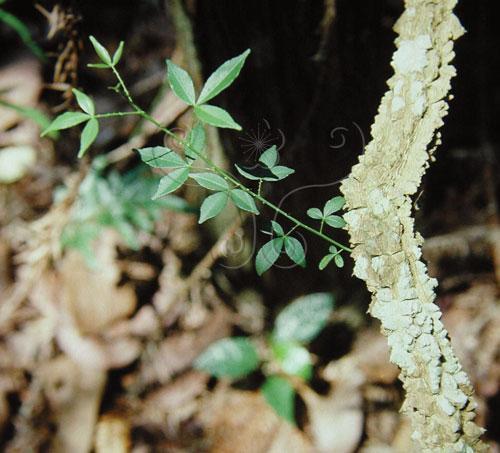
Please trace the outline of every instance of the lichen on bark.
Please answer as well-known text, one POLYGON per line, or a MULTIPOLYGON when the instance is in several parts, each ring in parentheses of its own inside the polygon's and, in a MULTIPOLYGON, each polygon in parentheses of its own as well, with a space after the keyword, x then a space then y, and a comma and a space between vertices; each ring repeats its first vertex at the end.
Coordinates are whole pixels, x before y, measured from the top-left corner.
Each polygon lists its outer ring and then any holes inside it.
POLYGON ((395 73, 388 81, 389 89, 383 97, 371 131, 373 138, 341 188, 346 200, 347 212, 345 216, 353 250, 354 274, 365 281, 372 295, 369 312, 381 321, 382 331, 387 336, 391 351, 390 360, 400 367, 400 374, 406 393, 402 411, 411 418, 413 429, 412 438, 420 452, 460 452, 487 451, 480 439, 483 430, 474 423, 476 405, 472 398, 473 390, 467 375, 462 369, 453 351, 446 331, 440 319, 442 314, 434 301, 437 282, 428 276, 426 266, 421 259, 422 236, 414 232, 411 196, 416 192, 434 151, 440 142, 439 130, 449 107, 446 101, 455 69, 450 63, 454 56, 453 43, 464 31, 453 11, 457 0, 406 0, 404 13, 395 25, 397 49, 391 62, 395 73))

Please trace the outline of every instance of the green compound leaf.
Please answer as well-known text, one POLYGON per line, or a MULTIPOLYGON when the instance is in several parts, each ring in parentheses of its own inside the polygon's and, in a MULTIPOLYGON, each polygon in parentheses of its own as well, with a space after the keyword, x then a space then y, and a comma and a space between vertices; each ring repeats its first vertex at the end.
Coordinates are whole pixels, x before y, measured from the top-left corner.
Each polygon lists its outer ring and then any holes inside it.
POLYGON ((307 210, 307 215, 311 218, 319 220, 323 219, 323 214, 320 209, 316 208, 311 208, 307 210))
POLYGON ((178 66, 170 60, 167 60, 167 65, 168 71, 167 76, 169 84, 176 96, 188 105, 195 105, 195 91, 193 82, 190 76, 185 70, 178 66))
POLYGON ((242 129, 240 125, 235 122, 229 113, 222 108, 210 105, 195 105, 194 110, 197 117, 203 122, 210 125, 221 128, 226 128, 238 130, 242 129))
POLYGON ((227 192, 219 192, 214 194, 207 197, 203 202, 200 208, 200 212, 199 225, 207 220, 216 216, 224 209, 227 203, 228 197, 227 192))
POLYGON ((113 57, 112 61, 113 65, 117 65, 121 59, 123 53, 124 45, 124 41, 120 41, 119 45, 113 56, 113 57))
POLYGON ((325 326, 333 309, 333 296, 328 293, 314 293, 299 298, 283 309, 277 317, 275 323, 273 335, 276 341, 285 342, 294 341, 300 343, 307 343, 314 339, 325 326))
POLYGON ((281 377, 273 375, 268 377, 262 386, 261 391, 266 401, 275 411, 279 416, 295 426, 294 405, 295 391, 289 381, 281 377))
POLYGON ((239 189, 234 189, 230 191, 230 195, 231 199, 237 207, 245 211, 250 212, 254 214, 260 214, 257 208, 254 200, 248 193, 243 190, 239 189))
POLYGON ((278 154, 277 149, 275 145, 272 146, 272 147, 267 150, 260 156, 259 161, 271 169, 277 164, 278 160, 278 154))
POLYGON ((173 171, 167 175, 161 178, 156 194, 153 197, 153 200, 163 196, 175 191, 182 186, 187 179, 189 175, 189 168, 180 168, 173 171))
POLYGON ((255 265, 257 274, 261 275, 269 269, 276 261, 280 255, 283 247, 284 241, 283 237, 279 237, 271 240, 262 246, 257 255, 255 265))
POLYGON ((319 267, 320 270, 324 270, 332 260, 335 256, 334 254, 327 254, 329 255, 325 255, 321 260, 318 267, 319 267))
POLYGON ((201 123, 197 123, 191 130, 188 136, 188 140, 189 146, 186 146, 185 151, 186 156, 191 159, 196 160, 203 152, 205 145, 206 140, 206 136, 204 128, 201 123))
POLYGON ((201 354, 194 362, 194 367, 204 371, 216 377, 227 377, 235 379, 244 377, 258 368, 260 361, 255 348, 248 338, 244 337, 232 337, 222 339, 214 343, 201 354))
POLYGON ((330 215, 324 219, 325 223, 334 228, 343 228, 346 224, 346 223, 342 217, 335 215, 330 215))
POLYGON ((333 254, 336 254, 338 251, 337 247, 335 245, 331 245, 329 248, 329 252, 333 254))
POLYGON ((272 230, 279 236, 283 236, 285 235, 284 230, 281 225, 277 222, 273 220, 271 220, 272 230))
POLYGON ((303 247, 300 241, 293 237, 285 237, 284 239, 285 251, 288 256, 293 262, 302 267, 306 266, 305 256, 305 252, 303 247))
POLYGON ((338 268, 342 268, 344 266, 344 262, 343 258, 340 254, 336 254, 334 259, 335 263, 338 268))
POLYGON ((78 154, 78 158, 81 158, 89 148, 95 140, 98 134, 99 130, 99 124, 97 119, 91 118, 86 124, 82 132, 80 139, 80 148, 78 154))
POLYGON ((345 199, 341 196, 337 196, 329 200, 325 205, 323 211, 325 217, 326 217, 335 212, 336 212, 342 208, 345 203, 345 199))
POLYGON ((76 89, 73 89, 72 91, 76 98, 78 104, 82 110, 90 115, 94 115, 95 113, 95 106, 93 101, 89 96, 82 92, 76 89))
POLYGON ((248 48, 245 52, 227 61, 212 73, 206 82, 198 99, 197 104, 202 104, 208 101, 232 84, 239 74, 250 51, 248 48))
POLYGON ((137 150, 141 156, 141 160, 148 165, 155 168, 178 168, 187 166, 187 162, 182 159, 179 155, 172 150, 168 148, 160 146, 150 147, 139 149, 137 150))
POLYGON ((292 342, 272 342, 272 351, 274 356, 280 365, 283 372, 289 375, 298 376, 308 381, 312 376, 312 364, 311 355, 305 347, 292 342))
POLYGON ((276 180, 280 180, 284 179, 295 172, 295 170, 291 168, 284 166, 276 166, 271 169, 271 173, 274 175, 276 180))
POLYGON ((195 179, 198 184, 205 188, 210 190, 223 191, 230 189, 228 183, 220 176, 213 173, 195 173, 190 175, 191 178, 195 179))
POLYGON ((55 118, 47 128, 43 131, 41 135, 42 137, 52 132, 65 129, 70 128, 83 122, 91 118, 91 116, 85 113, 79 112, 65 112, 55 118))
POLYGON ((104 63, 108 66, 112 66, 112 61, 110 56, 108 52, 105 47, 100 44, 94 36, 90 36, 89 38, 93 46, 96 53, 103 63, 104 63))

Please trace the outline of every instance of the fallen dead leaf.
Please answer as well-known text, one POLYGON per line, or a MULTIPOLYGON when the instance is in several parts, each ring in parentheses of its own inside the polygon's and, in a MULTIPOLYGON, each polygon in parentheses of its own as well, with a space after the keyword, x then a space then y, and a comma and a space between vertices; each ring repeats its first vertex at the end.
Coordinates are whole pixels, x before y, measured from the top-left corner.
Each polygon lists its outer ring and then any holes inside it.
POLYGON ((30 170, 34 165, 36 161, 36 152, 32 146, 26 145, 19 145, 15 146, 11 146, 1 149, 0 150, 0 183, 5 184, 11 184, 23 178, 30 170))
POLYGON ((52 451, 57 452, 88 453, 92 445, 94 430, 106 378, 106 373, 100 370, 83 368, 64 355, 62 355, 42 365, 38 371, 47 398, 51 407, 57 426, 57 430, 52 442, 52 451))
POLYGON ((180 424, 191 417, 198 410, 199 406, 197 399, 205 390, 209 377, 207 374, 196 371, 190 371, 181 375, 172 382, 150 393, 144 401, 143 408, 139 414, 135 419, 136 425, 159 429, 173 433, 177 432, 180 424))
POLYGON ((500 301, 497 295, 498 290, 494 282, 477 283, 466 291, 454 297, 450 303, 450 308, 446 310, 443 316, 443 322, 450 335, 453 346, 464 368, 468 373, 473 383, 477 393, 480 397, 489 398, 497 394, 500 384, 500 356, 498 352, 500 348, 500 301))
POLYGON ((144 370, 146 374, 150 375, 150 379, 165 383, 175 374, 184 370, 191 365, 195 358, 199 355, 213 342, 230 334, 230 330, 232 319, 231 313, 221 303, 215 307, 213 312, 208 316, 205 324, 200 329, 176 333, 169 336, 161 343, 156 354, 153 357, 150 364, 146 366, 150 371, 144 370))
POLYGON ((96 428, 95 441, 95 453, 126 453, 130 451, 131 443, 130 422, 126 419, 114 414, 106 414, 101 416, 96 428))
POLYGON ((133 288, 127 285, 118 287, 120 272, 116 262, 115 242, 105 234, 97 248, 101 251, 97 258, 99 267, 95 270, 90 269, 86 264, 82 255, 74 251, 69 251, 63 260, 60 267, 61 285, 61 301, 64 308, 71 314, 82 333, 98 333, 117 320, 127 317, 133 313, 136 305, 136 297, 133 288))
POLYGON ((331 386, 331 392, 326 396, 320 396, 306 386, 301 387, 299 391, 306 404, 309 421, 306 431, 311 435, 316 451, 323 453, 347 453, 354 452, 360 441, 363 433, 363 427, 364 417, 362 407, 362 396, 361 387, 365 380, 364 375, 349 355, 343 359, 329 364, 323 373, 323 377, 331 386))
POLYGON ((307 453, 316 451, 310 442, 304 434, 286 421, 278 417, 259 392, 249 392, 234 390, 220 385, 218 390, 208 397, 206 404, 202 411, 201 417, 204 421, 208 441, 210 445, 209 452, 218 453, 279 453, 283 452, 292 453, 307 453))

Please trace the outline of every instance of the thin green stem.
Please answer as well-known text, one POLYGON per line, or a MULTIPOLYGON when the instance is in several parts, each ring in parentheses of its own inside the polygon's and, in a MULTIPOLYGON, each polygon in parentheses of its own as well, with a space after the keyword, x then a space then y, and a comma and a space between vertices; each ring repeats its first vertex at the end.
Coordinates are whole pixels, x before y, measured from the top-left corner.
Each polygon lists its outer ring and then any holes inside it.
POLYGON ((324 220, 322 217, 320 225, 320 229, 319 230, 321 234, 323 231, 324 224, 324 220))
POLYGON ((263 204, 289 220, 295 224, 295 228, 299 227, 348 252, 352 251, 350 248, 338 242, 312 227, 302 222, 261 196, 260 191, 261 188, 259 183, 258 194, 249 189, 233 176, 229 173, 215 165, 209 158, 199 153, 191 147, 189 143, 179 137, 167 128, 164 127, 149 114, 138 106, 133 100, 129 91, 119 73, 114 66, 110 66, 118 81, 128 102, 135 111, 135 113, 156 126, 160 130, 180 144, 188 148, 208 165, 210 169, 248 194, 263 204))
POLYGON ((298 225, 296 223, 286 234, 285 236, 289 236, 297 227, 298 229, 298 225))
POLYGON ((137 111, 131 111, 129 112, 116 112, 99 114, 95 114, 93 118, 99 119, 110 118, 114 117, 135 116, 143 116, 137 111))
POLYGON ((127 87, 120 74, 114 65, 111 65, 110 67, 118 81, 119 84, 122 88, 124 94, 126 98, 129 103, 138 113, 140 112, 145 113, 134 101, 127 87))

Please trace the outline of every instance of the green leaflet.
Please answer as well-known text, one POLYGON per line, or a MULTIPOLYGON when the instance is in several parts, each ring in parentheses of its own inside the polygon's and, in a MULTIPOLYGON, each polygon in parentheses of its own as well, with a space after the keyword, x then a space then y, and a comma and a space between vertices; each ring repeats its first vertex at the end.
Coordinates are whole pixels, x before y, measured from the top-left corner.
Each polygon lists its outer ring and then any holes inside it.
POLYGON ((262 154, 259 159, 259 163, 260 162, 264 164, 269 168, 273 167, 277 164, 278 160, 278 154, 277 149, 275 145, 273 145, 273 146, 264 152, 262 154))
POLYGON ((99 130, 99 124, 97 119, 91 118, 86 124, 82 131, 80 139, 80 148, 78 154, 78 158, 81 158, 89 148, 95 140, 98 134, 99 130))
POLYGON ((90 115, 94 115, 95 113, 95 107, 94 103, 90 97, 84 93, 76 89, 73 89, 72 91, 76 98, 78 104, 82 110, 86 113, 90 115))
POLYGON ((228 197, 227 192, 218 192, 209 196, 204 200, 200 208, 200 213, 199 222, 200 224, 218 215, 225 207, 227 203, 228 197))
POLYGON ((112 61, 110 56, 108 52, 105 47, 100 44, 94 36, 90 36, 89 38, 96 53, 103 63, 104 63, 108 66, 112 66, 112 61))
POLYGON ((288 236, 284 238, 285 251, 289 258, 295 263, 302 267, 306 266, 305 256, 305 252, 303 247, 300 241, 293 237, 288 237, 288 236))
POLYGON ((339 210, 343 207, 345 203, 345 199, 341 196, 338 196, 333 198, 326 202, 326 203, 323 210, 325 216, 328 216, 333 213, 338 211, 339 210))
POLYGON ((274 375, 268 377, 261 388, 261 391, 265 399, 278 415, 292 424, 295 424, 294 407, 295 391, 289 381, 279 376, 274 375))
POLYGON ((242 129, 240 125, 234 121, 230 114, 222 108, 210 105, 194 105, 194 111, 199 120, 207 124, 217 127, 222 128, 226 128, 238 130, 242 129))
POLYGON ((197 181, 199 185, 210 190, 221 191, 225 191, 229 189, 229 186, 225 179, 220 176, 213 173, 194 173, 189 176, 197 181))
POLYGON ((248 338, 242 337, 232 337, 219 340, 211 345, 195 360, 194 364, 195 368, 205 371, 216 377, 227 377, 237 379, 247 375, 259 367, 260 361, 255 348, 248 338))
POLYGON ((185 154, 189 159, 195 160, 203 153, 205 145, 206 140, 206 136, 204 128, 201 123, 197 123, 191 130, 188 135, 188 144, 190 145, 185 147, 185 154))
POLYGON ((142 148, 137 150, 139 153, 143 162, 152 167, 159 168, 178 168, 187 166, 187 162, 184 160, 176 153, 172 150, 168 148, 160 146, 152 147, 142 148))
POLYGON ((261 275, 269 269, 276 261, 279 257, 283 247, 284 241, 283 237, 272 239, 272 240, 263 245, 257 254, 255 264, 256 270, 259 276, 261 275))
POLYGON ((245 52, 227 61, 214 71, 207 80, 197 101, 197 104, 204 104, 232 84, 233 82, 238 76, 251 49, 247 49, 245 52))
POLYGON ((168 69, 167 76, 170 87, 177 97, 190 106, 195 104, 195 91, 192 79, 186 71, 175 64, 171 60, 167 60, 167 67, 168 69))
POLYGON ((91 118, 91 116, 85 113, 79 112, 65 112, 54 119, 51 123, 42 133, 42 137, 52 132, 69 128, 82 123, 87 120, 91 118))
POLYGON ((173 171, 167 175, 161 178, 156 194, 153 197, 153 200, 163 196, 173 192, 182 186, 187 179, 189 175, 189 168, 180 168, 173 171))
POLYGON ((303 344, 309 342, 314 339, 325 326, 333 309, 333 296, 328 293, 313 293, 297 299, 282 310, 276 319, 273 333, 273 337, 276 341, 285 342, 291 341, 303 344))
POLYGON ((230 191, 230 195, 231 199, 237 207, 245 211, 250 212, 254 214, 260 214, 257 208, 254 200, 248 193, 243 190, 239 189, 234 189, 230 191))

